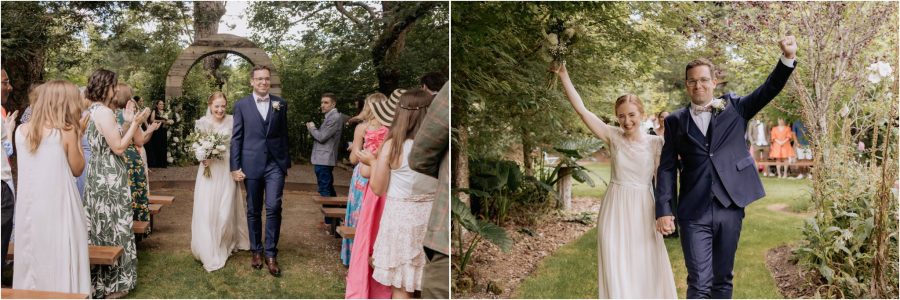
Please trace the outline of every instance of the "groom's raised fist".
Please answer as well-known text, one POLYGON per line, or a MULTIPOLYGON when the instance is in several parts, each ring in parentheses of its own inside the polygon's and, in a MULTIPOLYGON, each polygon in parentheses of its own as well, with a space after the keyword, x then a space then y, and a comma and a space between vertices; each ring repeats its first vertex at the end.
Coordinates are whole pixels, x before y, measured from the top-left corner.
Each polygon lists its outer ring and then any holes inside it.
POLYGON ((796 40, 794 36, 788 35, 783 38, 779 43, 781 49, 785 58, 790 59, 794 59, 797 51, 797 45, 796 40))

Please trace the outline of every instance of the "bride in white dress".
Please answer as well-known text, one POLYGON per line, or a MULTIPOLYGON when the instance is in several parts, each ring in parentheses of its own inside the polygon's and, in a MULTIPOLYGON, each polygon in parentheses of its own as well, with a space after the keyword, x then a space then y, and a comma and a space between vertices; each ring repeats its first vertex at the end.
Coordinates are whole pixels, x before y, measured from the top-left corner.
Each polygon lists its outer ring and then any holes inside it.
MULTIPOLYGON (((223 268, 231 253, 238 250, 249 250, 248 226, 246 220, 246 207, 240 185, 232 179, 228 159, 201 161, 196 178, 192 219, 191 249, 194 257, 202 262, 204 269, 210 272, 223 268), (211 176, 207 177, 203 175, 205 165, 209 166, 211 176)), ((220 133, 231 137, 233 122, 232 116, 225 114, 227 100, 222 92, 214 92, 209 98, 207 115, 196 121, 195 130, 220 133)), ((227 150, 223 157, 228 158, 227 150)))
POLYGON ((663 137, 644 134, 640 125, 644 114, 642 104, 637 96, 629 94, 619 97, 615 104, 615 112, 620 127, 614 127, 606 124, 593 113, 587 110, 570 79, 564 64, 554 65, 553 71, 558 73, 570 103, 590 130, 608 145, 611 158, 611 179, 605 196, 602 201, 598 219, 598 278, 599 298, 677 298, 674 279, 663 237, 656 229, 654 192, 652 186, 663 143, 663 137))

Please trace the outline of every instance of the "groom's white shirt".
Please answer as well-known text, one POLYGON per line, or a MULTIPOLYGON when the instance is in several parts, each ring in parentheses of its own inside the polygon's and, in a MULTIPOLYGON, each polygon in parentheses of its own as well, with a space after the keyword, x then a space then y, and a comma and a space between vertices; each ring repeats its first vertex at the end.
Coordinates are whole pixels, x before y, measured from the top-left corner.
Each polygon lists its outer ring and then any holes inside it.
MULTIPOLYGON (((706 135, 711 118, 712 115, 711 112, 704 112, 696 113, 696 109, 708 107, 713 101, 709 101, 706 106, 699 106, 691 103, 691 108, 690 113, 691 117, 704 136, 706 135)), ((781 63, 788 67, 793 68, 794 66, 795 59, 789 59, 783 56, 780 59, 781 63)))
MULTIPOLYGON (((258 102, 259 98, 260 98, 257 94, 253 93, 252 93, 255 103, 256 106, 264 121, 266 120, 267 115, 269 108, 269 103, 267 102, 258 102)), ((271 102, 271 97, 268 93, 265 97, 269 98, 271 102)))

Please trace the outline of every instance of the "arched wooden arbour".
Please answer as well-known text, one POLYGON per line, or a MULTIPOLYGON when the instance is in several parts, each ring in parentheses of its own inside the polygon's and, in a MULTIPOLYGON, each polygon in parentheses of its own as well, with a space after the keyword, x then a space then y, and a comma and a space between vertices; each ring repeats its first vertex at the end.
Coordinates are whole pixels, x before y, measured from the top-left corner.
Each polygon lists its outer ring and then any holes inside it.
POLYGON ((184 78, 195 64, 206 56, 223 53, 234 54, 238 55, 247 60, 254 65, 263 65, 267 66, 272 70, 271 75, 271 84, 270 93, 277 96, 281 96, 281 87, 280 78, 269 56, 252 42, 246 38, 229 34, 217 34, 204 38, 195 40, 194 43, 183 51, 172 65, 166 79, 166 85, 165 96, 167 100, 183 96, 183 88, 184 78))

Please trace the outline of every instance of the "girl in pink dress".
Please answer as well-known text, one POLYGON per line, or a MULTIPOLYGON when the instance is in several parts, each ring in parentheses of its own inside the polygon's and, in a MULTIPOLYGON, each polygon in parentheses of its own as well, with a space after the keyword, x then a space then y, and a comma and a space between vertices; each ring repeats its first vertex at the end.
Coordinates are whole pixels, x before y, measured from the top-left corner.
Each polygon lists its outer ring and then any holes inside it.
MULTIPOLYGON (((376 282, 372 277, 372 269, 370 265, 370 259, 379 228, 380 221, 384 206, 384 197, 377 196, 367 185, 364 193, 362 206, 358 211, 355 235, 351 251, 350 265, 346 279, 345 299, 391 299, 391 287, 376 282)), ((406 90, 396 89, 387 101, 367 103, 381 124, 385 126, 390 126, 393 120, 396 107, 400 97, 406 90)), ((377 152, 387 135, 387 127, 366 134, 365 147, 369 152, 377 152)), ((375 160, 365 160, 361 158, 359 162, 363 164, 360 171, 363 177, 368 178, 375 160)))

